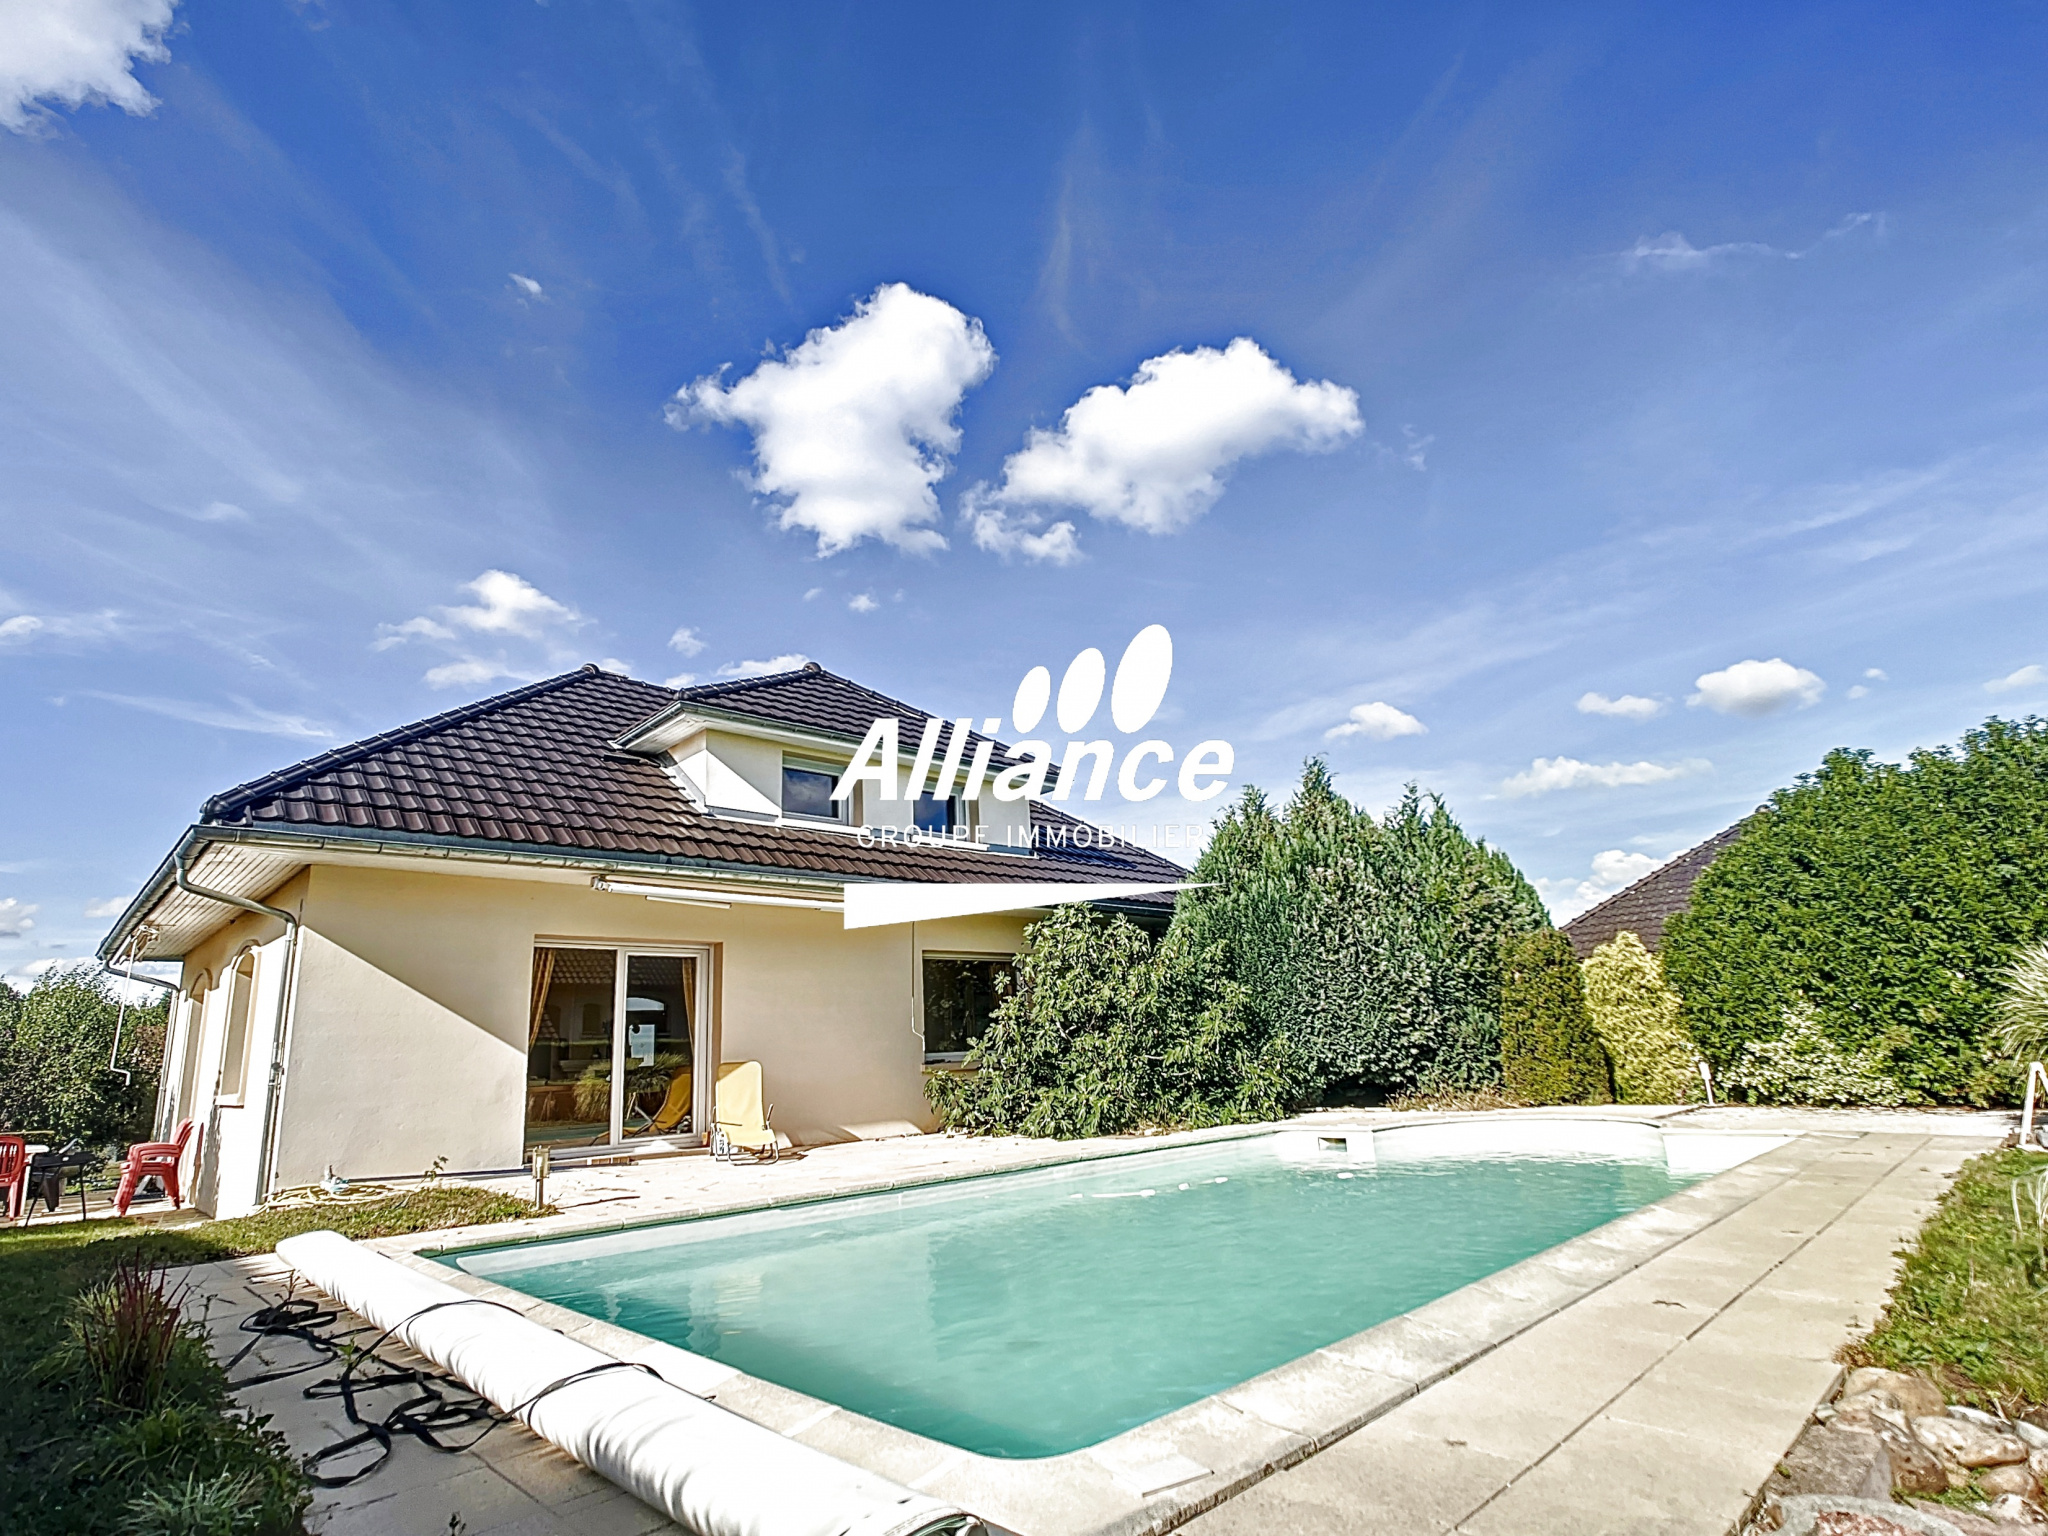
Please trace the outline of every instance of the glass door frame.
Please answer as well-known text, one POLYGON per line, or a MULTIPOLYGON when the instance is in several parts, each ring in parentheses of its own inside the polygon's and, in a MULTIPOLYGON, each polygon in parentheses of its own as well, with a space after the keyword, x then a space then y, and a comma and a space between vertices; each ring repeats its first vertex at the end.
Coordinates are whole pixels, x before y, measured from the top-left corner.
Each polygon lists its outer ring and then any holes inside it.
POLYGON ((678 1135, 625 1137, 624 1130, 627 1070, 628 984, 630 961, 635 956, 694 958, 696 979, 691 1000, 692 1129, 687 1138, 698 1146, 706 1143, 716 1076, 715 1060, 707 1073, 704 1064, 713 1058, 712 1006, 712 947, 708 945, 649 943, 627 944, 586 942, 562 947, 611 950, 615 955, 612 1031, 612 1060, 608 1147, 684 1138, 678 1135))

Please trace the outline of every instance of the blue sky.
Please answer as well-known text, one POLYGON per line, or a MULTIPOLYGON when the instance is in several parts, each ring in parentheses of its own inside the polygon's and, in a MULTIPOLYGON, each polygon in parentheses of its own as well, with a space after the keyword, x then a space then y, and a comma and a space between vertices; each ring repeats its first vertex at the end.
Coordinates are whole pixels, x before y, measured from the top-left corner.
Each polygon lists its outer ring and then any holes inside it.
MULTIPOLYGON (((84 953, 208 794, 304 755, 587 659, 657 680, 803 656, 945 713, 1000 714, 1024 671, 1167 624, 1177 656, 1160 735, 1234 742, 1238 780, 1281 789, 1320 751, 1353 797, 1380 807, 1415 779, 1517 859, 1563 914, 1724 825, 1840 744, 1894 756, 2048 704, 2048 349, 2048 22, 2020 8, 1044 6, 983 14, 942 6, 412 5, 23 0, 0 19, 0 666, 10 750, 0 817, 0 970, 84 953)), ((1159 800, 1147 821, 1204 814, 1159 800)))

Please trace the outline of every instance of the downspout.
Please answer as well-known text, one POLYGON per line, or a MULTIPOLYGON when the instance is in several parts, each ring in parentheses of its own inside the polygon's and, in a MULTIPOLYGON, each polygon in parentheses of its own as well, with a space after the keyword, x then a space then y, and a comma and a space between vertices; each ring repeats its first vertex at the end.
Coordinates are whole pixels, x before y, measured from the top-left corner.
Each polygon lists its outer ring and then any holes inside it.
MULTIPOLYGON (((126 951, 124 980, 141 982, 173 994, 180 990, 177 984, 151 977, 136 978, 132 973, 136 950, 140 947, 146 927, 138 927, 130 938, 126 951)), ((120 1068, 118 1063, 128 998, 125 991, 120 1002, 108 1067, 109 1072, 124 1077, 124 1087, 132 1085, 132 1071, 120 1068)), ((166 1048, 168 1052, 168 1030, 166 1048)))
POLYGON ((269 1198, 284 1067, 285 1036, 295 990, 301 920, 287 909, 197 885, 187 877, 183 847, 173 853, 174 883, 182 892, 278 920, 287 926, 288 939, 284 973, 272 1035, 270 1067, 266 1085, 264 1121, 261 1135, 257 1185, 260 1205, 269 1198))

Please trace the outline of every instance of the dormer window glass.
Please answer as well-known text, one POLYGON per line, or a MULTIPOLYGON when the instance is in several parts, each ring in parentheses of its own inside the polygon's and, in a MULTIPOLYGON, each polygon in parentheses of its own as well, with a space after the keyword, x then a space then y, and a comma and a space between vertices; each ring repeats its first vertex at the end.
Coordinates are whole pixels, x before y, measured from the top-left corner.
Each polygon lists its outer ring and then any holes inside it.
POLYGON ((926 832, 950 833, 960 825, 959 800, 957 796, 949 796, 938 800, 928 793, 919 796, 914 804, 914 825, 918 830, 926 832))
POLYGON ((832 793, 839 775, 829 769, 785 760, 782 771, 782 810, 784 815, 839 822, 846 819, 842 804, 833 802, 832 793))

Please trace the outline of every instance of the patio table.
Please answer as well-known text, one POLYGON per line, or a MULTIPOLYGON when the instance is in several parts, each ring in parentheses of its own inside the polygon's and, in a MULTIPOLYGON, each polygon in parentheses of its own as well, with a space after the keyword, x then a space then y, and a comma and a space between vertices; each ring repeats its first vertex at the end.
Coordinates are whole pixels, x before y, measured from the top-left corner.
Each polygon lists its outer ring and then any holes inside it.
POLYGON ((87 1219, 87 1194, 84 1179, 93 1159, 83 1147, 76 1142, 56 1151, 43 1147, 30 1146, 27 1182, 22 1208, 23 1221, 27 1219, 30 1199, 39 1192, 48 1211, 55 1213, 64 1194, 67 1175, 76 1179, 80 1202, 81 1220, 87 1219))

